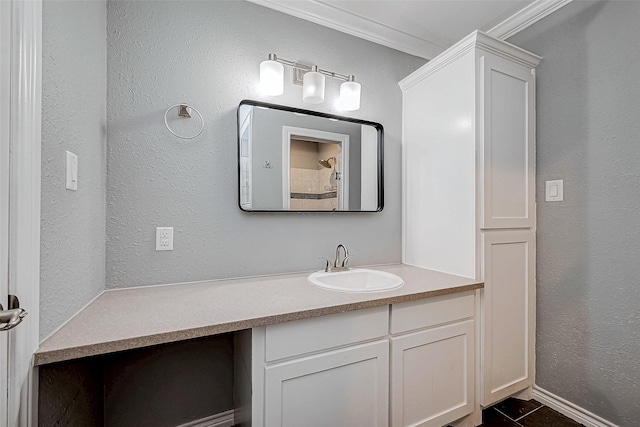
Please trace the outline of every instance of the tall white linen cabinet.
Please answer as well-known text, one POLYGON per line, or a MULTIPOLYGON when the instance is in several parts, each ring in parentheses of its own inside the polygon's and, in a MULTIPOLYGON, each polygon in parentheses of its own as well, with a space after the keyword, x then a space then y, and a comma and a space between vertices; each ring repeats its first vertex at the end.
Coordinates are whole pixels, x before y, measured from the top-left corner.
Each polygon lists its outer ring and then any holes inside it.
MULTIPOLYGON (((400 82, 403 93, 403 261, 407 264, 483 280, 486 287, 476 297, 476 402, 481 406, 488 406, 514 394, 528 395, 534 382, 535 325, 535 69, 541 58, 512 45, 476 31, 400 82)), ((480 424, 478 409, 475 414, 475 423, 480 424)))

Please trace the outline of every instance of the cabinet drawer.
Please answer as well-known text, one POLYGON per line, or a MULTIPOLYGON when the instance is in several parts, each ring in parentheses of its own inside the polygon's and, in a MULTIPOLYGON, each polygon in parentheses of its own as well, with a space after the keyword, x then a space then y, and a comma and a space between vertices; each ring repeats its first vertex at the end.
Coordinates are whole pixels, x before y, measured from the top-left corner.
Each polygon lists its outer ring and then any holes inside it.
POLYGON ((429 327, 449 322, 473 317, 474 313, 474 292, 467 292, 459 294, 447 295, 433 298, 401 303, 392 305, 391 312, 391 325, 390 330, 392 334, 429 327))
POLYGON ((290 357, 373 339, 387 335, 388 327, 388 305, 364 310, 360 310, 295 321, 266 326, 266 339, 265 358, 267 362, 290 357))

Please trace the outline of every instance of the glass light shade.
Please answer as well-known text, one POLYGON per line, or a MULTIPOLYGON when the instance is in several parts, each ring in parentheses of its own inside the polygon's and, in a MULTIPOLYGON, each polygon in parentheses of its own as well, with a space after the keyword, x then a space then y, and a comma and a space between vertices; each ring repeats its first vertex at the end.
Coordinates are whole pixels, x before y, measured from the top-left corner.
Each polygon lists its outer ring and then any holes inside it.
POLYGON ((340 108, 346 111, 354 111, 360 109, 361 86, 358 82, 352 81, 347 81, 342 83, 340 87, 340 98, 339 102, 340 108))
POLYGON ((325 82, 325 76, 319 72, 311 71, 304 74, 303 79, 303 101, 312 104, 318 104, 324 102, 325 82))
POLYGON ((282 64, 272 60, 266 60, 260 63, 260 85, 261 89, 266 95, 273 96, 278 96, 283 94, 284 90, 284 68, 282 64))

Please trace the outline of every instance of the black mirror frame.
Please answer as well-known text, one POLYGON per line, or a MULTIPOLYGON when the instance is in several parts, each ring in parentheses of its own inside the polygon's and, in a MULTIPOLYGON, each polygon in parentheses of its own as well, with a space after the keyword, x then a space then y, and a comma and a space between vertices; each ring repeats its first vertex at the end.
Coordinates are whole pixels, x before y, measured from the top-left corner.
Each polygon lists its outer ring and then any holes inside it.
POLYGON ((237 125, 237 185, 238 206, 243 212, 292 213, 369 213, 381 212, 384 207, 384 129, 382 124, 354 118, 330 114, 286 106, 245 99, 241 101, 237 109, 236 117, 237 125), (273 109, 319 117, 350 122, 363 125, 368 125, 373 127, 377 130, 378 138, 377 150, 378 160, 377 173, 378 171, 378 208, 374 211, 364 211, 360 210, 356 211, 348 210, 333 211, 319 210, 263 210, 257 209, 245 210, 241 205, 240 182, 241 171, 240 158, 241 151, 240 132, 240 108, 244 105, 273 109))

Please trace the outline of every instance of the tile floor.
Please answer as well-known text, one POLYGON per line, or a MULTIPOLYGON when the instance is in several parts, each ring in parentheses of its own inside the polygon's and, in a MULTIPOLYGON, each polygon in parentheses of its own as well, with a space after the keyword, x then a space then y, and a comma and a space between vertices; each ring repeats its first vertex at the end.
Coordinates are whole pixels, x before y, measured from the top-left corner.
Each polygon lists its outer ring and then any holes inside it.
POLYGON ((579 427, 583 425, 546 406, 535 400, 526 401, 513 398, 509 398, 483 411, 483 422, 482 427, 579 427))

